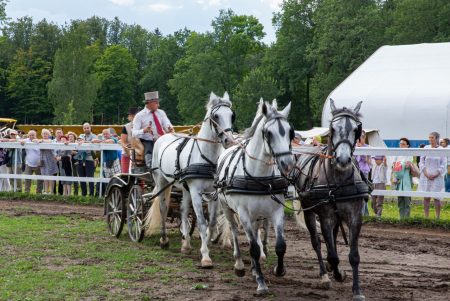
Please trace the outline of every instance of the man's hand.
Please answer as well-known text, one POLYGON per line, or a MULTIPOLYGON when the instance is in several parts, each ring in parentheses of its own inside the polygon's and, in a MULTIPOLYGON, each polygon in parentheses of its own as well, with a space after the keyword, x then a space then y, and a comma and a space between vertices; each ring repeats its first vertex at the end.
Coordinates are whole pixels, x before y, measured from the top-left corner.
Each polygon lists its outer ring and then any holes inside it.
POLYGON ((175 132, 173 127, 171 126, 169 126, 168 129, 169 132, 171 133, 175 132))
POLYGON ((144 128, 144 133, 146 133, 153 134, 151 126, 147 126, 149 127, 144 128))

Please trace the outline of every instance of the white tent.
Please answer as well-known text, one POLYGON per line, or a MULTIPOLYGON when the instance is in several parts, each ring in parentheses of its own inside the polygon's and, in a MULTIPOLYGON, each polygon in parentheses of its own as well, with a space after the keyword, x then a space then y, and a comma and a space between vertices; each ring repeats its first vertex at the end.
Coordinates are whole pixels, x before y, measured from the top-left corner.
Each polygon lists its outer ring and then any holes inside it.
POLYGON ((450 43, 436 43, 432 44, 425 44, 394 46, 382 46, 357 69, 351 74, 330 94, 325 103, 322 114, 322 127, 328 127, 330 116, 329 98, 333 99, 337 107, 345 106, 353 108, 360 100, 364 101, 361 108, 363 127, 379 129, 380 134, 388 146, 397 146, 399 137, 406 137, 410 139, 413 145, 427 141, 429 133, 433 131, 439 132, 442 137, 448 137, 450 133, 450 109, 450 43))

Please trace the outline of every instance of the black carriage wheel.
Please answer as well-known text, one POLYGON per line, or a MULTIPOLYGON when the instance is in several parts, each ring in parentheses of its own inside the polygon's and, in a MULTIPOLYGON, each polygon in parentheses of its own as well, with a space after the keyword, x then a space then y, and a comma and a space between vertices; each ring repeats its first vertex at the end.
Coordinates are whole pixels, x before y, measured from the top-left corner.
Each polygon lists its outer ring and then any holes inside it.
POLYGON ((133 185, 130 190, 128 199, 127 208, 127 219, 128 233, 131 240, 135 242, 140 242, 144 237, 144 207, 142 193, 142 188, 138 185, 133 185))
POLYGON ((109 232, 112 236, 119 237, 123 228, 125 220, 124 200, 123 196, 122 191, 119 187, 113 187, 105 200, 105 207, 106 221, 109 232))

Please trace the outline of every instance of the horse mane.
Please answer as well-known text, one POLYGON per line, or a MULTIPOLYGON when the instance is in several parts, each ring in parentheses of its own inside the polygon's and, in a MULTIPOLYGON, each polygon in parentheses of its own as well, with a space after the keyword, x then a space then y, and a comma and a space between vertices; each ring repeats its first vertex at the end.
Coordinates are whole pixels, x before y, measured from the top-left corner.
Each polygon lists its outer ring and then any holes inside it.
POLYGON ((358 112, 356 113, 352 110, 345 107, 341 108, 339 108, 333 111, 331 111, 332 116, 343 113, 347 113, 352 115, 358 118, 358 119, 362 117, 362 114, 358 112))
POLYGON ((257 111, 250 127, 244 130, 243 136, 243 139, 248 139, 252 137, 253 137, 258 125, 264 116, 262 113, 262 104, 263 106, 262 98, 261 100, 258 104, 257 111))

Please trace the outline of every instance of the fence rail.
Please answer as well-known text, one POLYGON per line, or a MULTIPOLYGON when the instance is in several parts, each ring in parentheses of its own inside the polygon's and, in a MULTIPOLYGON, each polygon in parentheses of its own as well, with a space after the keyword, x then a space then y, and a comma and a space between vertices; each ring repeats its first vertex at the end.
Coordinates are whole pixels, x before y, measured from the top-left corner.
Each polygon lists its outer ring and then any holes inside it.
MULTIPOLYGON (((0 148, 15 149, 16 153, 18 149, 46 149, 59 150, 96 151, 100 152, 100 177, 74 177, 52 176, 35 175, 13 174, 0 174, 0 178, 15 179, 46 180, 58 180, 74 182, 92 182, 109 183, 109 178, 103 178, 103 158, 102 151, 107 150, 121 150, 120 144, 94 143, 72 143, 68 144, 56 143, 39 143, 29 142, 22 144, 19 142, 0 142, 0 148)), ((374 156, 378 155, 391 156, 421 156, 425 155, 450 157, 450 148, 437 148, 433 149, 415 148, 394 148, 372 147, 356 147, 354 155, 369 155, 374 156)), ((423 197, 444 198, 450 199, 450 193, 444 192, 405 191, 389 190, 374 190, 371 195, 396 196, 423 197)), ((293 153, 301 154, 304 151, 308 151, 307 147, 293 148, 293 153)), ((14 192, 16 189, 16 181, 14 181, 14 192)), ((18 168, 16 160, 13 164, 18 168)), ((17 152, 15 157, 17 161, 17 152)))
MULTIPOLYGON (((121 146, 119 144, 99 143, 70 143, 66 144, 60 143, 42 143, 28 142, 24 143, 18 142, 0 142, 0 148, 14 149, 15 153, 15 162, 12 162, 14 173, 8 174, 4 174, 0 173, 0 179, 14 179, 13 191, 17 191, 17 184, 16 180, 54 180, 74 182, 91 182, 108 183, 109 179, 103 177, 103 150, 113 150, 117 151, 121 150, 121 146), (57 176, 33 175, 17 174, 17 169, 20 168, 17 161, 18 150, 23 149, 40 149, 63 150, 90 151, 96 151, 100 152, 100 177, 79 177, 57 176)), ((102 184, 99 187, 99 196, 102 196, 102 184)))

